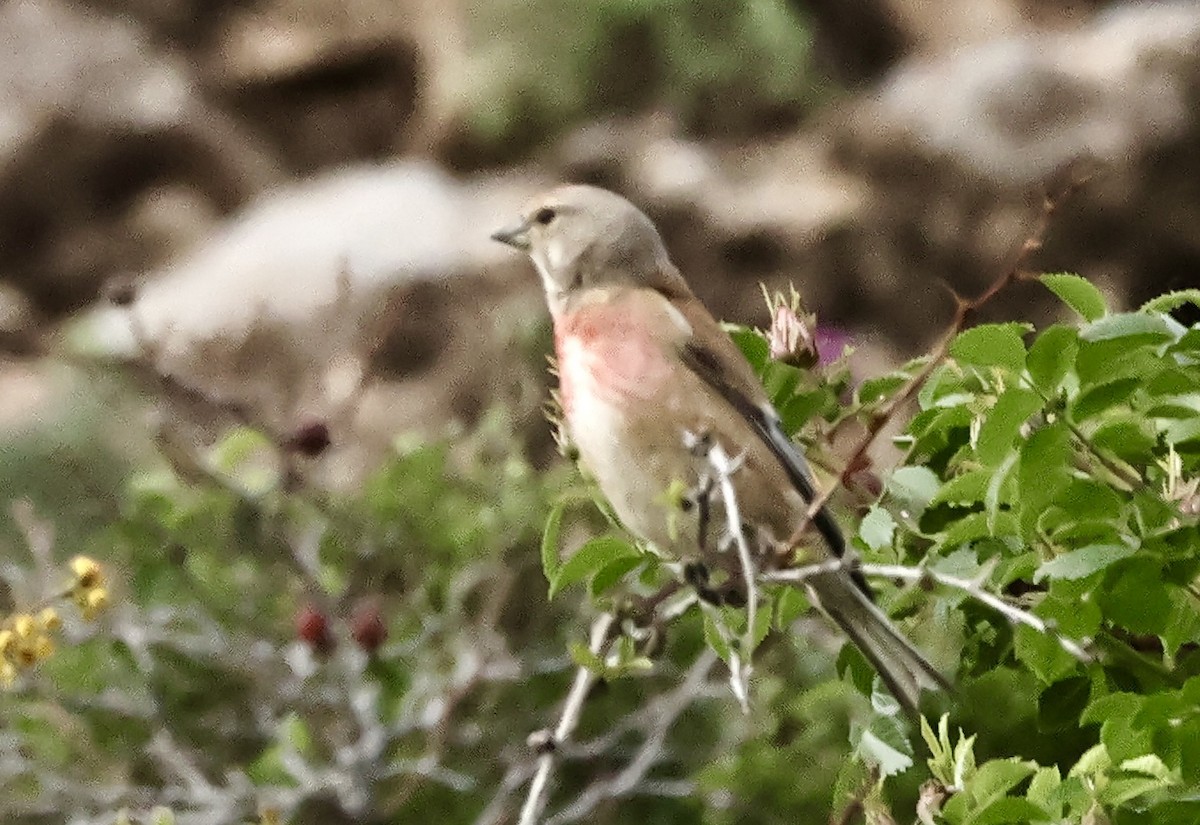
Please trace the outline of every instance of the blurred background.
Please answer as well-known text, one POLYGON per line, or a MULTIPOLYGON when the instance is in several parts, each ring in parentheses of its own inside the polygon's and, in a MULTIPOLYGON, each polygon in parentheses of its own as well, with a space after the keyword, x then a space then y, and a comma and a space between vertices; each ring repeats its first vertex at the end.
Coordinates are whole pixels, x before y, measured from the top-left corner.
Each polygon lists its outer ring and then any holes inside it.
MULTIPOLYGON (((736 321, 763 321, 758 285, 795 283, 820 318, 893 355, 910 355, 937 334, 951 307, 943 281, 970 293, 1006 263, 1027 231, 1047 181, 1081 158, 1094 160, 1097 178, 1059 220, 1038 267, 1082 272, 1127 305, 1187 283, 1199 269, 1200 11, 1194 3, 1031 0, 948 0, 935 6, 903 0, 703 2, 628 0, 567 8, 552 2, 189 0, 9 0, 0 9, 0 342, 4 348, 0 424, 11 429, 61 408, 51 376, 30 356, 65 325, 107 354, 128 354, 127 322, 94 307, 113 282, 138 284, 136 310, 170 368, 283 418, 330 402, 331 387, 310 386, 316 364, 353 372, 364 329, 385 329, 368 367, 389 385, 367 403, 365 430, 388 433, 476 414, 487 401, 513 392, 513 343, 545 324, 529 265, 486 239, 533 191, 563 180, 594 182, 626 193, 657 220, 678 263, 716 315, 736 321)), ((1038 291, 1016 291, 1002 311, 1031 315, 1038 291)))
MULTIPOLYGON (((1057 218, 1036 267, 1084 274, 1124 307, 1197 282, 1200 263, 1200 4, 1110 0, 595 0, 5 0, 0 7, 0 485, 5 501, 23 499, 57 530, 56 557, 66 558, 131 512, 125 491, 132 475, 167 462, 179 476, 238 423, 305 462, 297 472, 316 490, 355 490, 392 455, 398 433, 437 439, 502 418, 506 446, 536 474, 560 472, 543 417, 548 321, 529 263, 487 239, 535 191, 563 180, 595 183, 625 193, 657 222, 677 263, 716 316, 761 325, 767 318, 759 287, 795 284, 822 322, 859 346, 858 370, 874 373, 921 351, 944 327, 954 306, 945 285, 972 294, 1007 266, 1034 221, 1045 188, 1082 161, 1096 176, 1057 218)), ((540 487, 515 512, 503 549, 534 555, 548 491, 540 487)), ((5 516, 0 545, 8 559, 9 607, 21 603, 30 529, 5 516)), ((1036 319, 1052 309, 1039 290, 1014 289, 990 311, 999 317, 1036 319)), ((283 647, 293 635, 288 617, 303 599, 293 589, 262 632, 283 647)), ((359 591, 409 598, 403 584, 372 571, 359 591)), ((484 482, 462 494, 477 516, 487 499, 484 482)), ((156 787, 144 768, 128 768, 129 787, 156 787)), ((128 610, 151 611, 155 599, 130 592, 128 610)), ((132 549, 116 569, 134 578, 140 558, 132 549)), ((535 569, 523 593, 538 601, 544 585, 535 569)))

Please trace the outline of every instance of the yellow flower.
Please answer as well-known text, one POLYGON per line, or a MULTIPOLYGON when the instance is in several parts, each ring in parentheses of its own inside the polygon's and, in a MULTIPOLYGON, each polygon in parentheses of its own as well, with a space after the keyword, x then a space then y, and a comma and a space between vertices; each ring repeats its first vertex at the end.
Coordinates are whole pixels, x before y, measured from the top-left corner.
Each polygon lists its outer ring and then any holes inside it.
POLYGON ((0 660, 4 657, 12 646, 15 635, 13 631, 8 629, 0 630, 0 660))
POLYGON ((19 646, 16 651, 16 661, 19 666, 24 668, 33 666, 38 660, 38 651, 35 643, 29 642, 19 646))
POLYGON ((87 593, 86 597, 86 601, 83 607, 84 618, 89 621, 95 619, 97 615, 105 609, 108 605, 109 600, 107 591, 102 588, 96 588, 87 593))
POLYGON ((17 673, 16 669, 12 663, 5 660, 0 662, 0 686, 9 687, 14 683, 17 673))
POLYGON ((34 619, 31 615, 22 613, 15 616, 13 620, 14 633, 17 638, 23 640, 29 638, 33 633, 35 629, 35 623, 34 619))
POLYGON ((38 623, 46 632, 54 632, 61 628, 62 622, 61 618, 56 610, 51 607, 46 607, 38 614, 38 623))
POLYGON ((34 654, 37 661, 41 661, 50 657, 54 651, 54 642, 48 635, 40 635, 33 644, 34 654))
POLYGON ((85 589, 89 589, 99 586, 103 580, 103 572, 99 563, 89 557, 80 555, 73 558, 70 562, 70 567, 75 577, 76 586, 85 589))

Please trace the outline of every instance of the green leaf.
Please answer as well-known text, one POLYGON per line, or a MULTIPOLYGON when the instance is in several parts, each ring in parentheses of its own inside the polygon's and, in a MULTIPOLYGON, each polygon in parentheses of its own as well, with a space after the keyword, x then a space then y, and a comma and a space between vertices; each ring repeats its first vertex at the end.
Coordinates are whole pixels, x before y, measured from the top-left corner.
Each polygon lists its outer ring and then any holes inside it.
POLYGON ((1072 580, 1084 578, 1122 559, 1134 554, 1134 549, 1124 545, 1100 544, 1088 546, 1063 554, 1040 566, 1034 576, 1034 582, 1038 583, 1045 579, 1059 579, 1072 580))
POLYGON ((1195 288, 1169 292, 1148 301, 1139 308, 1139 312, 1159 312, 1163 313, 1170 312, 1189 303, 1200 308, 1200 289, 1195 288))
POLYGON ((897 501, 907 506, 916 515, 923 511, 936 495, 940 486, 940 481, 935 473, 927 467, 919 466, 909 466, 896 469, 889 478, 886 485, 889 492, 897 501))
POLYGON ((1098 794, 1100 802, 1110 806, 1120 806, 1138 797, 1163 788, 1171 784, 1169 781, 1153 777, 1143 776, 1110 776, 1108 782, 1098 794))
POLYGON ((789 399, 780 411, 781 422, 786 432, 790 434, 795 434, 811 419, 823 409, 828 399, 827 392, 823 389, 798 393, 789 399))
POLYGON ((863 730, 857 749, 860 756, 870 763, 878 766, 881 775, 885 777, 900 773, 912 766, 911 746, 898 731, 891 719, 877 716, 872 721, 869 727, 863 730))
POLYGON ((564 500, 557 503, 553 506, 547 518, 542 536, 540 553, 543 571, 547 581, 553 582, 559 565, 559 541, 562 520, 568 503, 564 500))
POLYGON ((996 469, 993 477, 990 481, 985 494, 984 503, 990 530, 995 535, 999 517, 1002 511, 1000 506, 1004 503, 1002 495, 1005 485, 1017 464, 1019 454, 1013 449, 996 469))
POLYGON ((893 394, 908 383, 910 376, 903 373, 890 373, 885 376, 864 380, 857 390, 858 404, 866 405, 889 398, 893 394))
POLYGON ((1140 709, 1144 702, 1144 697, 1133 693, 1121 691, 1102 696, 1091 702, 1080 717, 1080 724, 1093 724, 1102 722, 1115 717, 1133 717, 1140 709))
POLYGON ((1171 780, 1172 772, 1157 754, 1147 754, 1122 762, 1119 766, 1121 770, 1140 773, 1166 780, 1171 780))
POLYGON ((1043 403, 1040 397, 1032 391, 1019 387, 1011 387, 1000 395, 981 426, 976 448, 976 453, 980 460, 991 467, 1007 455, 1020 428, 1034 412, 1040 409, 1043 403))
POLYGON ((968 818, 966 822, 970 825, 1012 825, 1016 823, 1029 823, 1047 820, 1048 815, 1045 809, 1024 798, 1014 797, 1005 797, 994 801, 968 818))
POLYGON ((1080 339, 1091 342, 1103 341, 1121 338, 1133 338, 1140 342, 1166 341, 1178 338, 1175 327, 1165 316, 1138 312, 1109 315, 1080 329, 1080 339))
POLYGON ((789 587, 782 590, 775 599, 775 628, 785 632, 796 619, 810 608, 809 600, 801 588, 789 587))
POLYGON ((311 733, 305 721, 296 712, 290 712, 281 721, 279 731, 279 738, 281 743, 285 743, 300 755, 311 755, 313 751, 313 743, 311 733))
POLYGON ((151 825, 175 825, 176 821, 174 813, 171 809, 164 806, 156 806, 150 813, 150 821, 151 825))
POLYGON ((1177 446, 1187 445, 1200 440, 1200 416, 1173 422, 1163 431, 1163 436, 1167 443, 1177 446))
POLYGON ((1028 324, 1014 323, 983 324, 963 332, 951 344, 950 353, 959 363, 981 367, 1001 367, 1018 373, 1023 369, 1026 358, 1026 351, 1022 336, 1032 328, 1028 324))
POLYGON ((601 595, 623 579, 626 575, 641 565, 644 559, 641 555, 633 555, 616 558, 596 572, 590 583, 589 592, 594 598, 601 595))
POLYGON ((570 643, 568 649, 570 657, 575 664, 596 674, 604 674, 607 669, 602 659, 583 642, 575 641, 570 643))
POLYGON ((728 664, 731 656, 731 648, 722 629, 715 618, 713 610, 705 609, 703 613, 703 632, 706 643, 719 657, 724 662, 728 664))
POLYGON ((1031 780, 1026 793, 1027 799, 1047 811, 1052 819, 1056 816, 1053 809, 1057 803, 1059 812, 1057 816, 1061 817, 1061 802, 1056 802, 1054 798, 1062 782, 1059 769, 1055 764, 1047 767, 1042 767, 1037 770, 1031 780))
POLYGON ((1042 633, 1026 625, 1021 625, 1014 631, 1014 651, 1018 659, 1046 685, 1053 684, 1074 671, 1076 667, 1076 660, 1064 650, 1055 638, 1049 634, 1042 633))
POLYGON ((770 631, 772 624, 771 620, 774 611, 771 608, 770 604, 761 605, 755 616, 755 623, 748 641, 751 650, 744 651, 747 657, 757 649, 770 631))
POLYGON ((1194 326, 1182 336, 1174 344, 1169 347, 1168 352, 1175 353, 1179 353, 1200 354, 1200 326, 1194 326))
MULTIPOLYGON (((950 756, 945 752, 949 749, 943 745, 938 736, 933 730, 926 717, 922 715, 919 721, 920 733, 930 751, 932 761, 937 761, 950 756)), ((940 728, 948 722, 948 715, 944 713, 940 720, 939 724, 940 728)))
POLYGON ((1166 655, 1174 657, 1183 645, 1200 642, 1200 612, 1196 608, 1192 596, 1180 590, 1172 590, 1170 594, 1171 600, 1171 611, 1164 630, 1160 635, 1166 655))
POLYGON ((551 580, 549 597, 552 598, 563 589, 577 583, 598 572, 618 559, 632 556, 640 557, 638 551, 625 540, 610 536, 602 536, 588 541, 556 570, 551 580))
POLYGON ((1092 434, 1092 444, 1101 450, 1105 450, 1126 461, 1148 463, 1152 461, 1157 441, 1152 425, 1143 417, 1134 414, 1130 414, 1105 423, 1092 434))
POLYGON ((1072 418, 1077 422, 1081 422, 1089 418, 1127 401, 1142 384, 1142 378, 1128 377, 1095 386, 1079 395, 1071 405, 1072 418))
POLYGON ((894 519, 886 509, 878 506, 873 506, 862 520, 859 530, 859 534, 865 544, 872 550, 877 552, 891 547, 896 527, 894 519))
POLYGON ((946 504, 959 507, 981 503, 985 497, 987 488, 994 474, 994 470, 984 467, 969 470, 948 480, 937 492, 931 501, 929 505, 946 504))
POLYGON ((968 783, 968 790, 980 807, 984 807, 1005 796, 1009 791, 1035 771, 1036 763, 1013 757, 1012 758, 991 760, 978 767, 973 778, 968 783))
POLYGON ((756 371, 761 373, 765 365, 769 363, 769 346, 765 337, 758 331, 744 326, 729 324, 722 324, 724 329, 756 371))
POLYGON ((1083 318, 1088 321, 1095 321, 1104 316, 1107 310, 1106 303, 1102 294, 1095 286, 1082 277, 1071 274, 1047 274, 1040 277, 1041 282, 1083 318))
POLYGON ((1090 342, 1081 340, 1075 359, 1074 371, 1079 380, 1080 389, 1085 390, 1097 385, 1110 383, 1120 379, 1135 378, 1144 383, 1154 383, 1158 374, 1171 367, 1170 363, 1159 354, 1157 345, 1152 341, 1140 341, 1124 338, 1090 342))
POLYGON ((947 547, 957 547, 963 543, 995 535, 1004 535, 1015 533, 1017 528, 1015 514, 1003 509, 994 514, 983 512, 974 512, 950 524, 939 536, 941 542, 947 547))
POLYGON ((1071 482, 1070 471, 1072 451, 1070 433, 1065 423, 1057 421, 1053 424, 1037 429, 1021 447, 1017 481, 1021 490, 1020 511, 1021 534, 1030 539, 1033 535, 1039 520, 1045 513, 1047 508, 1071 482))
POLYGON ((1056 392, 1073 366, 1078 349, 1078 334, 1075 329, 1060 325, 1054 325, 1042 332, 1031 345, 1026 361, 1026 367, 1034 384, 1047 394, 1052 394, 1056 392))
POLYGON ((796 367, 776 361, 769 361, 762 370, 762 383, 773 403, 777 408, 793 396, 804 372, 796 367))
POLYGON ((1181 392, 1170 394, 1156 394, 1152 406, 1145 410, 1145 416, 1153 418, 1189 418, 1200 415, 1200 392, 1181 392))
POLYGON ((1107 619, 1135 633, 1159 635, 1165 631, 1172 607, 1168 585, 1163 581, 1161 565, 1157 560, 1133 557, 1122 561, 1110 568, 1105 578, 1106 587, 1097 590, 1097 600, 1107 619))

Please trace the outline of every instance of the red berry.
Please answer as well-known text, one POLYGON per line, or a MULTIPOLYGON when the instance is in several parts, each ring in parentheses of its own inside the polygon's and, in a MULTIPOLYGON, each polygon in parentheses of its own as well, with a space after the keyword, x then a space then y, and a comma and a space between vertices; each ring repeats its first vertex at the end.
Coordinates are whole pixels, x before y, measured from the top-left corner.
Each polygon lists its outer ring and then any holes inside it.
POLYGON ((309 457, 316 457, 322 454, 332 443, 328 425, 322 420, 311 420, 302 424, 290 435, 285 443, 286 448, 309 457))
POLYGON ((374 654, 387 639, 387 628, 382 616, 378 603, 373 600, 361 602, 355 609, 350 619, 351 635, 360 648, 369 654, 374 654))
POLYGON ((327 655, 334 648, 335 644, 327 616, 315 606, 308 604, 301 608, 295 616, 295 631, 298 638, 309 645, 314 652, 327 655))

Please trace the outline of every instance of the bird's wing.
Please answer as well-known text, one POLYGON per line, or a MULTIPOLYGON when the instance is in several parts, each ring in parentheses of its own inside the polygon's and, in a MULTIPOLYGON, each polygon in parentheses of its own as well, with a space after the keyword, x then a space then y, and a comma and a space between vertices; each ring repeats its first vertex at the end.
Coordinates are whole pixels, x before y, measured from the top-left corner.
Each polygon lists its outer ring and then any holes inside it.
MULTIPOLYGON (((733 342, 697 299, 674 303, 693 328, 693 334, 681 343, 681 355, 685 364, 743 417, 784 468, 789 479, 804 501, 811 503, 817 494, 807 463, 794 443, 783 430, 779 416, 771 404, 761 383, 751 367, 733 342)), ((812 523, 835 556, 844 556, 846 543, 840 528, 827 509, 823 508, 812 518, 812 523)), ((856 574, 861 587, 866 588, 865 582, 856 574)))

